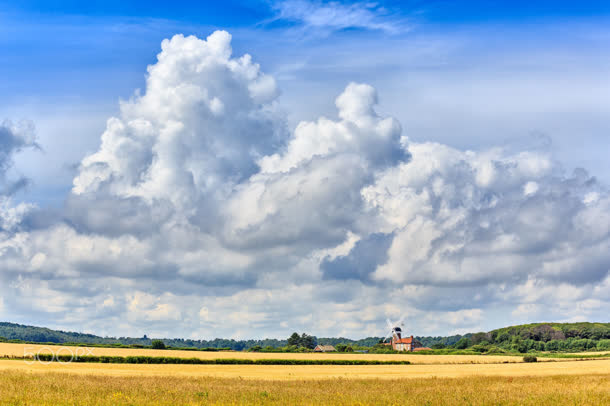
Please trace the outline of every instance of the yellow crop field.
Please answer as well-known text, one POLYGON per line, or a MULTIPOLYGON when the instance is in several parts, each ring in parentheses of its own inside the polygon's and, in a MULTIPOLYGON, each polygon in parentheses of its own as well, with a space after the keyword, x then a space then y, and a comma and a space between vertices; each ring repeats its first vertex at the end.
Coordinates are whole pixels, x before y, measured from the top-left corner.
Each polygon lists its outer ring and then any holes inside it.
POLYGON ((586 351, 584 352, 580 352, 577 354, 586 355, 605 355, 610 356, 610 351, 596 351, 594 352, 586 351))
MULTIPOLYGON (((556 362, 523 363, 519 357, 347 354, 275 354, 224 352, 157 351, 149 350, 93 348, 94 355, 163 355, 217 358, 241 357, 262 358, 315 358, 404 359, 423 360, 434 358, 434 362, 422 362, 411 365, 249 365, 127 364, 36 362, 24 360, 0 360, 0 404, 27 405, 60 405, 231 404, 317 404, 343 405, 366 404, 437 404, 552 405, 556 404, 603 405, 610 404, 610 359, 574 360, 570 359, 550 360, 556 362), (492 358, 510 358, 510 363, 484 361, 492 358)), ((71 350, 85 355, 87 351, 80 347, 39 346, 16 344, 0 344, 0 353, 9 356, 24 356, 23 351, 67 354, 71 350)))
POLYGON ((559 376, 486 377, 476 376, 456 378, 421 378, 388 380, 368 379, 320 379, 307 381, 297 380, 290 381, 246 380, 231 378, 168 376, 122 376, 78 375, 55 372, 36 374, 15 370, 0 372, 0 400, 3 404, 20 405, 174 405, 178 404, 195 405, 205 404, 348 405, 381 404, 454 405, 468 404, 487 405, 553 405, 562 404, 585 405, 610 405, 610 374, 598 374, 559 376))
MULTIPOLYGON (((448 364, 521 363, 523 358, 514 356, 478 355, 429 355, 407 354, 373 354, 351 353, 258 353, 225 351, 221 352, 138 349, 85 347, 55 346, 26 344, 0 343, 0 356, 22 357, 26 354, 50 353, 65 355, 128 356, 155 356, 208 359, 227 358, 252 359, 321 359, 380 360, 384 361, 397 360, 407 360, 414 364, 448 364)), ((547 358, 540 358, 541 362, 552 361, 547 358)))
POLYGON ((30 363, 23 360, 0 360, 0 371, 17 371, 43 373, 48 372, 68 372, 74 374, 85 375, 89 374, 111 376, 167 376, 208 377, 277 380, 311 380, 327 378, 362 379, 360 378, 381 379, 438 377, 456 378, 467 376, 548 376, 610 373, 610 360, 568 361, 560 362, 493 364, 443 364, 413 365, 225 365, 125 364, 83 363, 62 364, 57 362, 46 364, 39 362, 30 363))

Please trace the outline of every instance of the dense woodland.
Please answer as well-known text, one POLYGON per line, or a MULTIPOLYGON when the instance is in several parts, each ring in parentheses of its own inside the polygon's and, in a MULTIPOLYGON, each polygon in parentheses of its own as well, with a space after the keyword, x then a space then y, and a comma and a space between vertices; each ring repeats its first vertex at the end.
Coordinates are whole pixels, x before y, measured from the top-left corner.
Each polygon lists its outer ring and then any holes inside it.
MULTIPOLYGON (((550 351, 577 351, 610 350, 610 323, 538 323, 508 327, 480 333, 442 337, 416 337, 424 346, 439 350, 470 350, 483 353, 550 351)), ((388 349, 379 345, 382 337, 370 337, 358 340, 343 338, 319 338, 305 334, 294 333, 286 340, 271 339, 253 340, 238 340, 217 338, 212 340, 170 339, 162 339, 165 346, 173 348, 204 349, 211 350, 224 349, 258 351, 309 351, 317 344, 332 345, 343 351, 366 351, 371 350, 384 351, 388 349)), ((16 340, 41 343, 77 343, 91 345, 108 345, 138 347, 151 347, 154 341, 146 336, 140 338, 120 337, 101 337, 92 335, 10 323, 0 322, 0 341, 16 340)))
POLYGON ((520 352, 539 351, 573 351, 610 350, 610 323, 538 323, 507 327, 490 331, 486 333, 477 333, 455 344, 456 348, 468 348, 489 350, 493 346, 501 349, 520 352))

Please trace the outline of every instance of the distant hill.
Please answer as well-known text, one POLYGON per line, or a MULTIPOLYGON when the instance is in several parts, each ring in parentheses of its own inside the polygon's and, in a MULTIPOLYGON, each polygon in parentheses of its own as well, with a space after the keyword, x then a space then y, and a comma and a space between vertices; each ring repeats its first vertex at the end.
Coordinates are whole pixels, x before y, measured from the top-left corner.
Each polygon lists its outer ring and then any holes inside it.
POLYGON ((601 339, 610 339, 610 323, 601 323, 580 322, 576 323, 538 323, 513 326, 493 330, 488 333, 501 341, 503 336, 518 336, 523 339, 532 339, 536 341, 540 341, 561 340, 569 338, 586 339, 600 340, 601 339))
MULTIPOLYGON (((102 337, 90 334, 77 333, 32 326, 4 322, 0 322, 0 337, 9 340, 19 340, 31 342, 46 343, 74 343, 91 344, 114 345, 125 345, 148 346, 152 345, 152 338, 145 336, 140 338, 126 337, 102 337)), ((230 339, 198 340, 169 338, 163 340, 167 346, 186 348, 230 348, 236 350, 246 349, 258 345, 262 346, 281 347, 287 345, 286 340, 267 339, 261 340, 236 340, 230 339)))
POLYGON ((500 343, 508 341, 512 341, 516 338, 523 340, 530 340, 542 342, 546 342, 554 340, 579 339, 589 339, 593 340, 610 339, 610 323, 592 323, 588 322, 570 323, 537 323, 512 326, 496 329, 486 333, 476 333, 470 338, 475 344, 479 341, 487 341, 490 343, 500 343))
POLYGON ((512 326, 474 334, 469 339, 455 344, 458 348, 479 347, 488 349, 493 346, 511 351, 525 352, 532 351, 572 351, 603 350, 610 349, 610 323, 592 323, 588 322, 572 323, 551 323, 538 323, 512 326))
POLYGON ((59 330, 53 330, 48 328, 31 326, 5 322, 0 322, 0 337, 10 340, 19 340, 35 342, 66 343, 66 342, 75 343, 98 344, 115 344, 119 342, 116 338, 104 338, 93 335, 73 332, 67 332, 59 330))
MULTIPOLYGON (((17 340, 42 343, 72 343, 114 345, 133 345, 150 346, 152 342, 151 338, 145 336, 140 338, 126 337, 103 337, 90 334, 79 333, 5 322, 0 322, 0 337, 9 340, 17 340)), ((212 340, 200 340, 167 338, 163 340, 166 345, 174 347, 213 348, 230 348, 236 350, 248 349, 257 346, 279 348, 287 345, 287 340, 270 339, 254 340, 238 340, 217 338, 212 340)), ((329 338, 319 337, 316 342, 323 345, 336 345, 340 343, 357 346, 367 347, 374 346, 384 337, 371 337, 356 340, 345 338, 329 338)), ((437 343, 448 345, 454 344, 462 338, 471 336, 454 335, 449 337, 415 337, 427 347, 437 343)))
MULTIPOLYGON (((600 340, 604 346, 610 335, 610 323, 537 323, 506 327, 486 332, 462 335, 427 337, 415 336, 426 347, 439 346, 453 346, 464 348, 475 346, 484 347, 495 346, 506 349, 526 352, 531 349, 538 350, 564 350, 569 349, 582 350, 599 348, 600 340)), ((145 336, 140 338, 126 337, 102 337, 91 334, 64 331, 5 322, 0 322, 0 339, 45 343, 77 343, 86 344, 151 346, 152 339, 145 336)), ((212 340, 198 340, 170 338, 163 340, 167 346, 185 348, 230 348, 238 351, 258 346, 278 348, 287 346, 287 340, 270 339, 254 340, 238 340, 217 338, 212 340)), ((318 343, 324 345, 336 345, 341 343, 361 347, 371 347, 378 343, 383 337, 372 337, 356 340, 345 338, 322 338, 317 338, 318 343)))

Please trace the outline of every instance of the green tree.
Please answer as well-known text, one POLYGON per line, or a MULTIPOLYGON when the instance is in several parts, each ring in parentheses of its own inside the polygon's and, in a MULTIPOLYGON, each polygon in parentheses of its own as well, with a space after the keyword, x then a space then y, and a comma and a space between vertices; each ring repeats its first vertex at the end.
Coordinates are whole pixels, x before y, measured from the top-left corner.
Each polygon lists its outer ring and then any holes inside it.
POLYGON ((560 341, 558 340, 552 340, 545 343, 545 351, 558 351, 560 348, 560 341))
POLYGON ((308 335, 305 333, 303 333, 300 339, 300 346, 306 348, 310 349, 314 349, 316 347, 317 343, 316 337, 308 335))
POLYGON ((510 335, 506 332, 502 332, 496 335, 495 342, 498 343, 502 343, 510 340, 510 335))
POLYGON ((161 340, 152 340, 152 348, 155 349, 166 349, 166 347, 165 343, 161 340))
POLYGON ((596 348, 599 350, 610 350, 610 339, 602 339, 597 343, 596 348))
POLYGON ((470 338, 471 345, 483 344, 484 342, 488 342, 491 338, 491 334, 482 332, 478 332, 480 333, 473 334, 470 338))
POLYGON ((470 341, 469 339, 464 337, 465 338, 461 338, 454 346, 454 348, 459 349, 465 349, 469 347, 470 345, 470 341))
POLYGON ((301 338, 297 332, 295 332, 288 338, 287 343, 290 346, 299 346, 301 338))

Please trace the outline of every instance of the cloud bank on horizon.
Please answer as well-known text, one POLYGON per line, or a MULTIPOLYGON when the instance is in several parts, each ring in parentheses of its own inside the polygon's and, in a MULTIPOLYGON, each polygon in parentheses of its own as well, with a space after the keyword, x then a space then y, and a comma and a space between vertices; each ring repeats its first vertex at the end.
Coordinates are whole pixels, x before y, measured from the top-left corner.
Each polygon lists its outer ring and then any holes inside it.
POLYGON ((145 91, 121 103, 119 116, 108 119, 98 150, 83 158, 62 211, 53 211, 28 204, 11 204, 11 191, 25 180, 12 178, 12 156, 20 150, 37 146, 30 126, 0 125, 0 318, 50 320, 67 328, 119 335, 150 334, 191 337, 282 337, 294 329, 319 335, 359 337, 382 334, 383 320, 407 313, 407 327, 420 335, 470 331, 530 320, 576 320, 605 318, 610 304, 610 192, 583 169, 567 175, 547 149, 462 151, 439 143, 409 141, 397 120, 377 113, 378 92, 368 84, 350 83, 336 99, 337 117, 301 122, 291 131, 278 99, 279 91, 273 77, 262 72, 250 55, 233 56, 229 33, 217 30, 205 40, 179 35, 164 41, 156 63, 148 67, 145 91))

